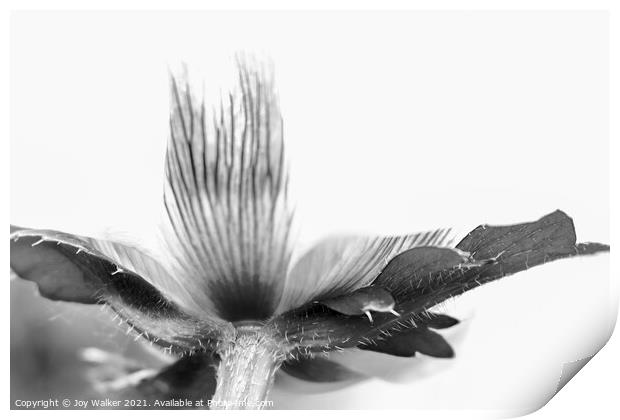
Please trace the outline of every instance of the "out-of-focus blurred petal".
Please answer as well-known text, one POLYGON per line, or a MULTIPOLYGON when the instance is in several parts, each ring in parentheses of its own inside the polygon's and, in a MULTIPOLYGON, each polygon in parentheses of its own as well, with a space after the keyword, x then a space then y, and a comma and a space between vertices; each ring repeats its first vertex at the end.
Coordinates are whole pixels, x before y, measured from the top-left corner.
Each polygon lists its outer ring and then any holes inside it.
POLYGON ((281 367, 282 371, 289 375, 299 379, 311 382, 331 382, 352 381, 364 378, 359 373, 352 371, 340 364, 319 356, 314 358, 301 358, 297 360, 292 360, 284 362, 281 367))
POLYGON ((147 377, 151 377, 157 374, 157 369, 147 368, 144 363, 128 358, 123 355, 117 353, 113 353, 96 347, 83 348, 80 352, 80 358, 89 364, 85 376, 96 392, 103 394, 114 392, 136 385, 147 377))
POLYGON ((295 262, 289 274, 278 312, 282 312, 308 303, 314 300, 321 300, 341 295, 369 285, 394 256, 407 249, 422 246, 440 246, 446 244, 448 240, 449 229, 439 229, 439 230, 417 233, 409 235, 388 237, 340 236, 327 238, 318 243, 295 262))
POLYGON ((137 385, 135 390, 144 398, 151 399, 167 400, 176 399, 189 399, 194 401, 200 399, 209 400, 214 393, 216 386, 216 367, 219 362, 213 357, 211 353, 199 353, 183 357, 175 363, 163 369, 154 376, 144 380, 137 385))
POLYGON ((230 321, 268 318, 274 311, 280 297, 291 252, 289 237, 292 213, 287 203, 287 174, 284 150, 282 121, 273 82, 267 71, 255 69, 245 61, 239 60, 239 89, 223 101, 218 109, 212 113, 205 109, 204 101, 195 97, 185 77, 171 78, 170 138, 166 158, 165 202, 168 218, 164 237, 176 263, 176 270, 186 281, 186 286, 201 306, 213 306, 221 317, 230 321))
POLYGON ((183 351, 202 348, 211 338, 215 338, 227 325, 221 320, 205 317, 197 318, 184 310, 138 273, 157 275, 160 269, 154 262, 134 249, 130 250, 117 244, 53 231, 39 230, 19 230, 11 235, 10 241, 11 253, 11 267, 21 278, 35 282, 41 294, 48 299, 91 304, 104 303, 110 306, 129 326, 131 330, 174 351, 183 351))
POLYGON ((153 403, 157 400, 161 403, 173 400, 188 399, 194 401, 201 399, 208 400, 213 395, 216 385, 215 371, 218 361, 209 353, 198 353, 185 356, 160 370, 144 367, 119 355, 114 355, 94 349, 87 349, 89 356, 102 356, 94 360, 89 361, 94 364, 90 372, 90 381, 97 392, 125 399, 146 400, 148 406, 141 405, 132 408, 142 409, 146 408, 157 409, 168 408, 160 405, 156 407, 153 403))
POLYGON ((80 352, 80 356, 82 360, 95 366, 105 366, 111 368, 107 370, 129 373, 140 370, 144 367, 141 363, 136 360, 131 359, 119 354, 114 353, 95 347, 89 347, 81 350, 80 352))

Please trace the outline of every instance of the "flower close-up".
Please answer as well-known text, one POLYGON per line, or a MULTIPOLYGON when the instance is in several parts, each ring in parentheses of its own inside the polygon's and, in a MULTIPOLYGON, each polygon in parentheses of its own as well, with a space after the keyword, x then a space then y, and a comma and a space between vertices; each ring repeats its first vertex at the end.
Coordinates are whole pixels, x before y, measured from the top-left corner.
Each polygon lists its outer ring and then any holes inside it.
MULTIPOLYGON (((294 231, 294 201, 289 193, 288 161, 283 122, 271 67, 244 57, 238 59, 237 86, 214 107, 208 106, 184 73, 170 77, 170 112, 161 233, 161 254, 127 241, 87 237, 59 231, 11 226, 10 264, 17 278, 34 282, 42 298, 110 308, 116 323, 121 322, 136 340, 153 346, 172 360, 167 366, 152 371, 129 367, 115 378, 114 392, 148 401, 184 398, 212 400, 212 408, 258 408, 267 400, 277 372, 312 382, 348 381, 357 374, 327 357, 328 353, 351 349, 408 358, 421 354, 438 358, 459 357, 439 331, 457 325, 457 319, 437 309, 437 305, 486 283, 559 259, 609 252, 609 245, 577 241, 573 220, 559 209, 532 221, 500 226, 482 224, 461 238, 447 228, 393 236, 344 235, 327 237, 305 252, 297 253, 294 231)), ((88 354, 91 360, 110 358, 92 351, 88 354)))

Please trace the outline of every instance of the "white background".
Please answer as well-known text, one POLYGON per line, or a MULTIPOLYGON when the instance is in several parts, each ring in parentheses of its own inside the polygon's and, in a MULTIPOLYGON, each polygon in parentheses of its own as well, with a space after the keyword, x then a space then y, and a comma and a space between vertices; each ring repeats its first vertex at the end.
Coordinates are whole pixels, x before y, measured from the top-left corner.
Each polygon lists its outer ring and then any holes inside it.
MULTIPOLYGON (((533 220, 559 207, 573 217, 580 240, 609 242, 608 91, 608 26, 605 12, 527 13, 523 12, 319 13, 262 13, 115 13, 14 15, 12 33, 11 223, 28 226, 47 227, 92 234, 106 229, 137 237, 150 235, 159 210, 163 156, 167 132, 167 69, 186 59, 206 80, 207 90, 217 94, 216 84, 229 74, 229 57, 239 49, 264 52, 274 59, 301 222, 300 242, 306 244, 327 233, 344 230, 398 233, 453 225, 464 233, 480 223, 509 223, 533 220)), ((451 361, 362 359, 357 355, 351 364, 365 366, 381 378, 328 394, 294 397, 295 382, 271 395, 278 405, 312 408, 429 407, 498 410, 508 413, 532 411, 553 395, 563 363, 589 356, 606 342, 615 313, 610 313, 608 256, 556 262, 485 287, 445 305, 443 309, 466 320, 451 333, 458 357, 451 361)))

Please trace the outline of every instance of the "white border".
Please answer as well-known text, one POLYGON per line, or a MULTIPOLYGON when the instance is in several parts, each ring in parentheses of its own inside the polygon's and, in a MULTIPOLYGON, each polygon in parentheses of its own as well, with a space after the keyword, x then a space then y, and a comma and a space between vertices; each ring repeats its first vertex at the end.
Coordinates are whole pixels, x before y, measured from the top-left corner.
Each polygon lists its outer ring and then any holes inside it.
MULTIPOLYGON (((613 180, 618 178, 618 169, 613 163, 618 161, 618 146, 619 86, 617 78, 619 71, 618 58, 620 51, 618 39, 620 6, 615 1, 591 0, 577 0, 467 1, 357 0, 322 0, 306 1, 262 0, 258 6, 256 1, 242 0, 230 1, 180 0, 174 1, 120 0, 94 1, 62 0, 52 1, 30 0, 5 2, 6 7, 0 9, 2 14, 2 56, 6 59, 0 69, 2 73, 2 113, 6 118, 0 118, 0 125, 4 139, 1 143, 0 155, 3 160, 2 183, 2 197, 9 197, 8 179, 9 161, 9 77, 8 73, 10 10, 137 10, 178 10, 182 9, 241 10, 334 10, 338 9, 371 10, 397 9, 418 10, 606 10, 610 12, 610 139, 610 164, 612 181, 610 185, 611 213, 618 214, 617 187, 613 180)), ((605 347, 546 406, 528 416, 534 419, 569 418, 620 419, 620 406, 617 400, 617 386, 619 370, 620 340, 616 332, 605 347)), ((432 418, 445 419, 480 418, 482 413, 455 411, 450 412, 440 411, 430 412, 416 411, 404 413, 391 413, 387 415, 403 415, 421 419, 432 418)), ((10 384, 9 375, 5 374, 2 389, 7 411, 9 404, 10 384)), ((617 291, 619 274, 617 264, 612 257, 611 268, 612 287, 617 291)), ((3 306, 4 314, 4 337, 9 337, 9 304, 3 306)), ((334 412, 307 412, 294 412, 294 417, 325 416, 334 412)), ((9 346, 5 344, 2 348, 2 358, 5 363, 4 372, 9 372, 9 346)), ((83 412, 63 412, 44 413, 49 416, 84 416, 83 412)), ((617 224, 611 219, 612 245, 617 243, 618 234, 617 224)), ((11 411, 11 416, 41 416, 40 412, 11 411)), ((343 416, 376 415, 372 412, 339 412, 335 415, 343 416)), ((251 416, 290 416, 289 412, 255 413, 251 416)), ((8 246, 3 242, 2 265, 8 266, 8 246)), ((219 416, 224 414, 210 413, 189 413, 185 410, 182 415, 219 416)), ((110 416, 109 412, 88 412, 89 416, 110 416)), ((147 412, 149 416, 170 416, 168 412, 147 412)), ((8 206, 2 206, 4 221, 9 219, 8 206)), ((3 285, 6 289, 4 295, 8 299, 9 282, 5 281, 3 285)), ((244 415, 236 411, 235 416, 244 415)))

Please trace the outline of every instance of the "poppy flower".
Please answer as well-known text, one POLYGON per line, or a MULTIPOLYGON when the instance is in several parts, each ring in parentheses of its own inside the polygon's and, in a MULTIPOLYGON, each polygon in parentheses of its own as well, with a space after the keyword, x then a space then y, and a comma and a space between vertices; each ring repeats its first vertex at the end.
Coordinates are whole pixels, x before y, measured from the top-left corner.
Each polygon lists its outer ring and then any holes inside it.
POLYGON ((391 237, 348 236, 327 238, 293 262, 291 228, 294 211, 288 195, 288 176, 282 120, 271 73, 240 59, 237 88, 209 112, 203 99, 196 98, 185 77, 171 77, 170 131, 165 166, 164 206, 167 216, 162 230, 166 258, 157 258, 138 246, 120 241, 104 240, 55 231, 11 227, 11 268, 20 278, 35 282, 41 295, 47 299, 108 306, 128 327, 129 332, 177 357, 176 361, 160 371, 138 377, 125 391, 151 399, 196 398, 212 399, 215 408, 256 408, 266 399, 277 370, 309 381, 337 381, 351 374, 345 368, 320 356, 349 347, 409 358, 419 353, 437 357, 453 357, 453 349, 437 331, 455 325, 459 320, 432 311, 434 306, 483 284, 557 259, 608 251, 609 246, 597 243, 577 243, 572 218, 558 210, 532 222, 503 226, 480 225, 454 245, 449 228, 391 237))

